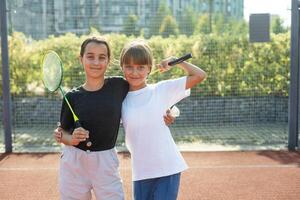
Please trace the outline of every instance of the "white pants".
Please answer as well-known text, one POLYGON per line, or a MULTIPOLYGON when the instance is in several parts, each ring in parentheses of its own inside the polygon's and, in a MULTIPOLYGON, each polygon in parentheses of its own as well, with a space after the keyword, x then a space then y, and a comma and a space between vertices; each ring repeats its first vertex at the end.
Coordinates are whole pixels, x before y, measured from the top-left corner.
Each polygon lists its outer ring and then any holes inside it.
POLYGON ((60 163, 59 186, 61 197, 62 200, 91 200, 91 190, 93 189, 97 200, 123 200, 124 198, 122 183, 118 169, 119 163, 115 149, 93 152, 87 152, 71 146, 65 146, 62 155, 60 163))

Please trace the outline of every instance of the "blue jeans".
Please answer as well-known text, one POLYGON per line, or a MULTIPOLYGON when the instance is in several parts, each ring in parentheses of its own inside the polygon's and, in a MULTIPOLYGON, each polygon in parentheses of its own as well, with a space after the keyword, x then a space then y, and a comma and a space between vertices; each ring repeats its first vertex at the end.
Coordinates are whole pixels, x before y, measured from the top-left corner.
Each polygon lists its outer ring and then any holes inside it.
POLYGON ((136 181, 133 182, 133 186, 134 200, 176 200, 179 188, 180 178, 180 173, 168 176, 142 180, 136 181))

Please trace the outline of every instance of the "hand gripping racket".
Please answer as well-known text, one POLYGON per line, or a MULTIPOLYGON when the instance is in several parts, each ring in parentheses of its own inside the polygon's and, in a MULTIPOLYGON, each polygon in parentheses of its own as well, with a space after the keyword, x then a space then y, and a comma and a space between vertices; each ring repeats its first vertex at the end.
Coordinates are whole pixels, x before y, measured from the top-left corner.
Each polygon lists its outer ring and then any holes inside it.
MULTIPOLYGON (((61 60, 57 53, 53 51, 48 51, 45 55, 43 59, 42 66, 42 76, 43 82, 45 86, 50 92, 54 92, 58 89, 59 89, 72 114, 75 124, 75 128, 82 127, 78 118, 74 112, 64 92, 61 87, 61 85, 63 77, 63 65, 61 60)), ((93 144, 91 142, 88 137, 86 141, 86 146, 89 147, 93 144)))
MULTIPOLYGON (((190 53, 188 54, 187 54, 170 62, 168 64, 169 66, 173 66, 182 62, 188 59, 192 58, 192 54, 190 53)), ((156 73, 159 72, 160 69, 158 69, 154 70, 151 74, 151 75, 156 73)))

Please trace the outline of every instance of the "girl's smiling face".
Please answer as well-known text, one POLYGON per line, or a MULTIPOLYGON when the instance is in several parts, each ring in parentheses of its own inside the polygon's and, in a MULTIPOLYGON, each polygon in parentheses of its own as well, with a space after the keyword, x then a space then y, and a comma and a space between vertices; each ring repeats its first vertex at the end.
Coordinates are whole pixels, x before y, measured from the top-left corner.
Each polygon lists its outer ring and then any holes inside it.
POLYGON ((105 44, 98 43, 94 42, 91 42, 86 45, 83 55, 79 58, 84 68, 86 74, 86 78, 88 79, 90 78, 94 79, 103 78, 107 68, 109 61, 108 54, 108 50, 105 44))
POLYGON ((130 91, 138 90, 145 87, 148 74, 150 73, 150 67, 146 65, 134 64, 132 62, 129 64, 124 64, 122 67, 125 79, 128 81, 130 91))

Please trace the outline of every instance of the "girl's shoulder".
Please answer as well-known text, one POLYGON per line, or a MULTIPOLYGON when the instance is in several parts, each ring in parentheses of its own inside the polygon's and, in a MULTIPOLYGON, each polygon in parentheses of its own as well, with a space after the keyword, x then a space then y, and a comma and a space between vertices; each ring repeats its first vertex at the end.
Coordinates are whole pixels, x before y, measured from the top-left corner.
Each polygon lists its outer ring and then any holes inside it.
POLYGON ((155 84, 158 86, 159 86, 171 84, 177 84, 181 82, 186 81, 187 76, 186 78, 186 76, 181 76, 183 77, 174 78, 160 81, 155 84))
POLYGON ((117 85, 121 84, 125 86, 129 85, 128 84, 128 82, 121 76, 112 76, 108 77, 105 77, 105 81, 112 84, 119 84, 117 85))
POLYGON ((121 76, 106 76, 105 79, 108 80, 126 80, 121 76))
POLYGON ((173 81, 173 79, 169 79, 165 80, 162 80, 158 82, 151 84, 151 87, 154 88, 159 88, 164 87, 169 84, 169 83, 173 81))
POLYGON ((158 82, 152 85, 154 86, 151 86, 156 89, 154 90, 162 91, 160 90, 164 91, 168 91, 173 89, 177 87, 181 87, 181 85, 185 84, 186 80, 186 76, 181 77, 177 78, 176 78, 164 80, 158 82))
POLYGON ((77 86, 79 87, 75 87, 73 88, 68 90, 68 92, 66 92, 66 96, 69 97, 75 96, 84 92, 84 90, 82 86, 77 86))

